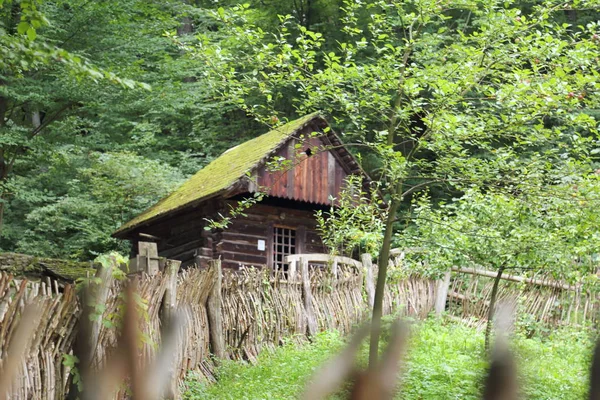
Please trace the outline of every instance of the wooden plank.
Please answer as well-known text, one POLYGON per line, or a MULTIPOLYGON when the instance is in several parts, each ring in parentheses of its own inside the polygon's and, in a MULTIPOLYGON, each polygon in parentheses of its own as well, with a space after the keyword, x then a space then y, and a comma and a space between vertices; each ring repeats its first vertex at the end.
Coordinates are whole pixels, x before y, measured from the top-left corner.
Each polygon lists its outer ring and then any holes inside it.
POLYGON ((270 222, 267 226, 266 248, 266 264, 268 268, 273 269, 273 246, 274 224, 270 222))
POLYGON ((267 257, 262 255, 253 255, 247 254, 228 251, 222 251, 221 253, 223 260, 241 262, 248 264, 261 265, 265 265, 267 262, 267 257))
POLYGON ((362 263, 358 261, 348 257, 340 256, 332 256, 328 254, 322 253, 324 254, 298 254, 290 255, 286 257, 286 263, 294 260, 298 262, 302 258, 306 259, 309 263, 313 262, 320 263, 333 263, 334 259, 339 264, 351 265, 358 268, 362 268, 362 263))
POLYGON ((303 169, 303 163, 295 166, 293 170, 289 173, 293 176, 294 194, 293 199, 301 200, 304 195, 304 186, 302 181, 303 169))
POLYGON ((163 257, 170 258, 175 255, 182 253, 191 249, 201 247, 203 243, 204 239, 198 239, 196 240, 192 240, 188 242, 178 246, 165 250, 159 252, 160 256, 163 257))
POLYGON ((299 226, 296 230, 296 253, 300 254, 305 253, 306 231, 306 227, 304 226, 299 226))
POLYGON ((239 233, 247 235, 265 236, 267 233, 265 226, 263 225, 264 221, 264 215, 260 224, 257 220, 257 222, 249 221, 243 217, 234 221, 226 230, 230 234, 235 233, 239 233))
POLYGON ((257 243, 255 242, 251 244, 245 244, 222 240, 220 244, 220 252, 230 252, 235 253, 246 254, 251 256, 255 256, 266 257, 266 251, 262 251, 257 249, 257 243))
POLYGON ((294 198, 295 191, 294 178, 294 172, 297 167, 292 167, 296 161, 295 150, 295 145, 296 141, 293 137, 288 143, 287 150, 287 158, 290 162, 290 166, 285 173, 286 177, 286 184, 287 186, 285 195, 289 198, 294 198))

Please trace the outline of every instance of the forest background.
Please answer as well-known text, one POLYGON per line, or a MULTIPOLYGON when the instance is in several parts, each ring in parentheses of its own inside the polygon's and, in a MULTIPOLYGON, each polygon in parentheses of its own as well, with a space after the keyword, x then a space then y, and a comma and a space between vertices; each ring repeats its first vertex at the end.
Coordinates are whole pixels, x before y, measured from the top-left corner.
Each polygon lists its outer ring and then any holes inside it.
MULTIPOLYGON (((228 51, 229 57, 243 59, 249 50, 221 24, 231 10, 243 10, 244 23, 268 33, 276 33, 290 18, 298 26, 327 38, 322 52, 348 39, 348 27, 368 31, 369 19, 357 14, 354 21, 347 20, 352 7, 367 13, 369 2, 336 0, 249 1, 237 9, 238 1, 74 1, 0 0, 0 240, 0 249, 44 256, 87 260, 111 250, 128 251, 127 244, 110 237, 110 233, 170 191, 225 150, 266 131, 270 125, 299 116, 303 109, 294 102, 301 97, 293 88, 283 89, 273 105, 273 99, 242 92, 243 98, 223 94, 222 84, 210 64, 195 51, 208 41, 228 51), (248 112, 248 103, 261 112, 248 112), (268 111, 277 108, 277 113, 270 116, 268 111)), ((558 25, 565 24, 565 35, 575 35, 598 21, 598 9, 569 2, 554 8, 548 19, 558 25)), ((474 9, 484 7, 480 1, 444 2, 450 26, 466 26, 473 22, 474 9)), ((385 161, 358 146, 350 149, 362 157, 363 165, 375 178, 385 173, 385 161)), ((355 120, 344 119, 327 110, 334 130, 342 133, 355 129, 355 120)), ((544 1, 505 1, 526 16, 544 1)), ((594 117, 598 109, 585 106, 584 93, 565 93, 569 101, 580 101, 584 116, 594 117)), ((458 191, 438 192, 433 188, 429 194, 434 200, 448 199, 458 191)), ((291 43, 306 35, 301 28, 286 32, 291 43)), ((596 121, 584 118, 579 122, 594 133, 596 121)), ((354 59, 367 62, 374 54, 357 52, 354 59)), ((591 133, 585 152, 596 145, 591 133)), ((419 113, 406 117, 418 125, 419 113)))

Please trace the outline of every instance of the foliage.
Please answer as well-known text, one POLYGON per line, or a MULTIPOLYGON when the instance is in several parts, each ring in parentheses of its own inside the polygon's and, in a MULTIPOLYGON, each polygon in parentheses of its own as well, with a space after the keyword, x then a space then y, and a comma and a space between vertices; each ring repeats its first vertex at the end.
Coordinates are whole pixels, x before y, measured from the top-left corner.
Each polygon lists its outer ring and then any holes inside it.
POLYGON ((341 348, 343 341, 339 334, 335 332, 322 332, 316 336, 315 341, 305 346, 299 346, 291 341, 272 351, 265 351, 259 357, 259 362, 255 367, 245 362, 225 361, 217 371, 219 383, 214 385, 208 385, 198 381, 197 377, 190 375, 186 380, 186 391, 183 398, 192 399, 206 399, 215 398, 246 399, 275 398, 279 399, 294 398, 301 392, 305 381, 318 366, 322 363, 335 351, 341 348))
POLYGON ((227 101, 214 99, 213 89, 202 81, 202 65, 184 56, 163 33, 178 30, 189 16, 197 29, 205 29, 205 10, 178 2, 126 0, 118 3, 72 0, 4 1, 0 10, 0 170, 0 249, 6 251, 24 251, 34 254, 89 260, 99 253, 117 249, 125 252, 126 244, 110 238, 110 234, 121 224, 159 199, 185 176, 189 176, 226 149, 253 136, 257 127, 227 101), (114 176, 117 186, 111 189, 108 176, 101 178, 100 158, 124 161, 123 169, 114 176), (16 30, 27 4, 34 4, 37 20, 26 16, 37 36, 32 40, 16 30), (143 173, 137 185, 132 176, 120 181, 129 163, 132 174, 143 173), (92 193, 93 181, 104 181, 92 193))
POLYGON ((435 274, 449 269, 453 266, 483 266, 489 269, 497 270, 501 267, 531 274, 542 272, 554 274, 555 278, 577 283, 584 281, 592 287, 593 283, 586 278, 595 272, 600 235, 598 228, 597 204, 600 199, 600 188, 597 174, 585 180, 545 188, 543 193, 514 196, 494 192, 482 193, 476 190, 468 190, 460 199, 433 209, 427 199, 421 199, 415 202, 414 216, 416 223, 397 237, 397 242, 419 250, 408 255, 407 261, 425 273, 435 274))
POLYGON ((17 251, 32 254, 44 254, 49 256, 91 259, 97 255, 119 247, 124 253, 129 250, 110 237, 110 233, 122 224, 147 208, 158 198, 166 194, 181 181, 182 177, 177 170, 161 162, 148 159, 129 152, 111 153, 89 153, 85 149, 72 147, 55 152, 48 161, 48 169, 34 176, 14 178, 14 185, 18 187, 11 205, 11 211, 25 211, 24 220, 12 222, 5 233, 8 238, 14 238, 17 251))
MULTIPOLYGON (((330 35, 308 28, 291 15, 282 15, 277 29, 263 29, 257 21, 251 3, 214 11, 215 23, 226 39, 205 35, 197 46, 181 44, 182 48, 205 61, 212 79, 226 98, 237 98, 241 109, 267 124, 283 120, 290 114, 290 106, 298 115, 321 110, 332 117, 336 126, 345 129, 347 141, 362 148, 376 160, 374 175, 390 203, 379 255, 379 267, 373 312, 371 355, 374 363, 378 353, 378 327, 382 312, 383 296, 394 224, 404 200, 427 188, 440 192, 436 198, 447 198, 475 188, 483 193, 492 190, 520 198, 554 182, 556 176, 569 174, 584 176, 592 171, 597 137, 597 123, 591 114, 599 106, 598 75, 598 27, 596 21, 575 27, 563 21, 563 4, 548 0, 525 4, 502 1, 479 1, 441 2, 434 0, 386 1, 362 2, 346 0, 342 4, 338 35, 330 35)), ((598 7, 597 0, 577 2, 573 8, 598 7)))
POLYGON ((169 2, 125 0, 118 3, 77 0, 2 0, 0 7, 0 223, 0 249, 82 259, 125 246, 109 236, 116 226, 170 190, 183 176, 189 176, 226 149, 264 130, 257 121, 271 125, 317 110, 324 111, 375 180, 392 210, 386 225, 386 242, 399 210, 402 221, 407 214, 410 197, 428 187, 432 203, 461 196, 466 189, 497 190, 513 196, 547 185, 559 174, 584 175, 595 168, 598 96, 597 71, 598 31, 595 0, 578 1, 565 8, 562 3, 547 1, 481 1, 437 2, 433 0, 388 1, 310 0, 283 2, 250 0, 240 7, 236 1, 169 2), (110 179, 89 176, 101 157, 137 159, 135 169, 148 162, 147 176, 148 191, 130 181, 136 193, 125 194, 126 185, 110 188, 110 179))
POLYGON ((316 213, 318 230, 324 243, 332 254, 351 256, 356 249, 360 249, 373 255, 377 253, 382 239, 386 212, 383 202, 374 188, 368 194, 364 188, 362 178, 357 176, 349 176, 345 182, 344 187, 329 210, 324 212, 319 209, 316 213))
MULTIPOLYGON (((487 366, 482 349, 483 333, 463 325, 431 319, 417 325, 413 331, 401 384, 401 392, 396 398, 406 400, 444 398, 479 399, 483 374, 487 366)), ((321 333, 315 342, 302 347, 287 345, 259 356, 258 364, 253 366, 243 362, 226 362, 219 370, 218 382, 212 386, 201 383, 192 375, 187 377, 185 398, 230 398, 251 399, 270 398, 293 399, 298 397, 312 372, 342 347, 342 339, 334 333, 321 333)), ((570 328, 562 328, 545 337, 526 338, 519 333, 515 336, 512 345, 516 354, 522 388, 526 399, 580 399, 585 397, 587 385, 588 371, 592 342, 589 332, 570 328)), ((367 348, 362 352, 362 358, 367 358, 367 348)))

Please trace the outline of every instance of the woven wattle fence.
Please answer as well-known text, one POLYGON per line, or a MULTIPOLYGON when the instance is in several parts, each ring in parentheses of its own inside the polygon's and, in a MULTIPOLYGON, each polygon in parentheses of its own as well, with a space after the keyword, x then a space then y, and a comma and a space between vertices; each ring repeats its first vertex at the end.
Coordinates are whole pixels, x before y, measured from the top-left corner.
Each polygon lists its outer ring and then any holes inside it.
POLYGON ((18 365, 17 378, 10 391, 12 398, 25 399, 31 398, 42 399, 56 399, 64 397, 68 373, 63 365, 63 355, 69 353, 72 347, 79 310, 74 291, 71 286, 66 287, 63 293, 58 293, 52 284, 43 283, 34 283, 16 280, 9 274, 0 273, 0 356, 3 360, 8 356, 11 344, 18 340, 17 336, 18 326, 26 306, 35 304, 40 312, 36 322, 37 328, 31 341, 25 348, 26 359, 18 365))
MULTIPOLYGON (((585 290, 580 286, 567 285, 545 276, 540 276, 521 282, 508 279, 500 280, 498 295, 498 303, 510 304, 515 308, 517 317, 527 324, 538 324, 548 327, 570 324, 583 324, 596 323, 600 317, 600 300, 596 294, 585 290)), ((493 280, 490 276, 478 274, 478 270, 472 270, 476 273, 455 271, 449 286, 448 299, 448 311, 450 315, 469 321, 472 325, 481 326, 486 323, 493 284, 493 280)))
MULTIPOLYGON (((254 360, 263 349, 279 345, 285 340, 302 341, 319 331, 336 329, 346 334, 368 316, 372 288, 374 271, 353 260, 340 258, 334 267, 307 259, 298 264, 299 269, 275 275, 269 270, 259 268, 223 272, 218 306, 209 300, 214 296, 220 265, 206 269, 189 268, 176 275, 165 269, 154 274, 138 273, 135 277, 140 311, 144 318, 140 327, 144 338, 138 351, 140 365, 152 363, 160 346, 164 315, 170 308, 176 309, 182 322, 177 345, 171 354, 175 369, 175 379, 181 380, 192 369, 211 379, 212 375, 211 351, 222 340, 226 357, 254 360), (210 324, 217 313, 222 326, 217 330, 210 324)), ((36 282, 14 279, 11 275, 0 273, 0 359, 5 360, 24 312, 30 305, 35 304, 39 313, 33 338, 27 345, 15 379, 9 388, 3 388, 10 398, 63 399, 68 392, 72 376, 71 368, 66 366, 65 357, 72 355, 82 309, 78 291, 74 285, 54 282, 36 282)), ((93 330, 95 338, 91 358, 94 367, 101 368, 115 353, 119 339, 126 282, 104 277, 95 283, 105 289, 93 330)), ((418 316, 428 315, 434 305, 435 282, 411 278, 388 286, 385 296, 385 309, 387 313, 399 311, 418 316)), ((126 397, 123 389, 114 394, 116 398, 126 397)))
MULTIPOLYGON (((15 341, 14 336, 27 306, 35 305, 39 315, 34 323, 36 327, 32 339, 26 346, 23 360, 16 375, 16 379, 8 390, 8 398, 19 399, 63 399, 68 391, 71 369, 65 366, 65 356, 72 354, 81 307, 74 285, 66 284, 62 293, 56 290, 57 285, 13 279, 11 275, 0 273, 0 357, 4 360, 15 341)), ((205 303, 213 283, 214 272, 209 271, 191 270, 180 274, 177 297, 180 310, 185 316, 184 330, 175 355, 178 377, 182 379, 189 370, 198 369, 207 372, 206 363, 209 359, 209 339, 205 303)), ((141 327, 144 337, 139 353, 141 363, 147 363, 155 356, 156 350, 161 341, 161 325, 160 310, 169 279, 167 274, 159 273, 154 276, 143 274, 138 277, 137 292, 141 300, 145 323, 141 327)), ((114 350, 117 342, 124 301, 122 294, 124 285, 123 281, 111 281, 99 320, 96 345, 93 350, 92 359, 96 367, 102 366, 114 350)))

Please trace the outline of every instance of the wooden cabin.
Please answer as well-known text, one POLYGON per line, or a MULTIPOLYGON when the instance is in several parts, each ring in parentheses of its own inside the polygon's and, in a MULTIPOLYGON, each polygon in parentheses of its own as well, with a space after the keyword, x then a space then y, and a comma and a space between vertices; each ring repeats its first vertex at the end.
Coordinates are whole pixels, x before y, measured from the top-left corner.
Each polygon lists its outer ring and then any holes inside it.
POLYGON ((283 257, 291 254, 306 253, 325 253, 326 249, 316 229, 315 210, 329 208, 342 189, 346 177, 351 174, 363 175, 365 185, 369 184, 368 178, 354 158, 343 146, 324 118, 317 114, 311 114, 282 126, 228 150, 197 173, 171 194, 118 229, 112 236, 131 241, 135 257, 139 242, 156 241, 159 256, 182 261, 182 268, 195 263, 206 267, 208 260, 221 258, 223 267, 258 266, 287 270, 283 257), (206 229, 210 220, 218 221, 242 200, 251 197, 257 193, 264 194, 263 198, 232 219, 226 227, 206 229))

